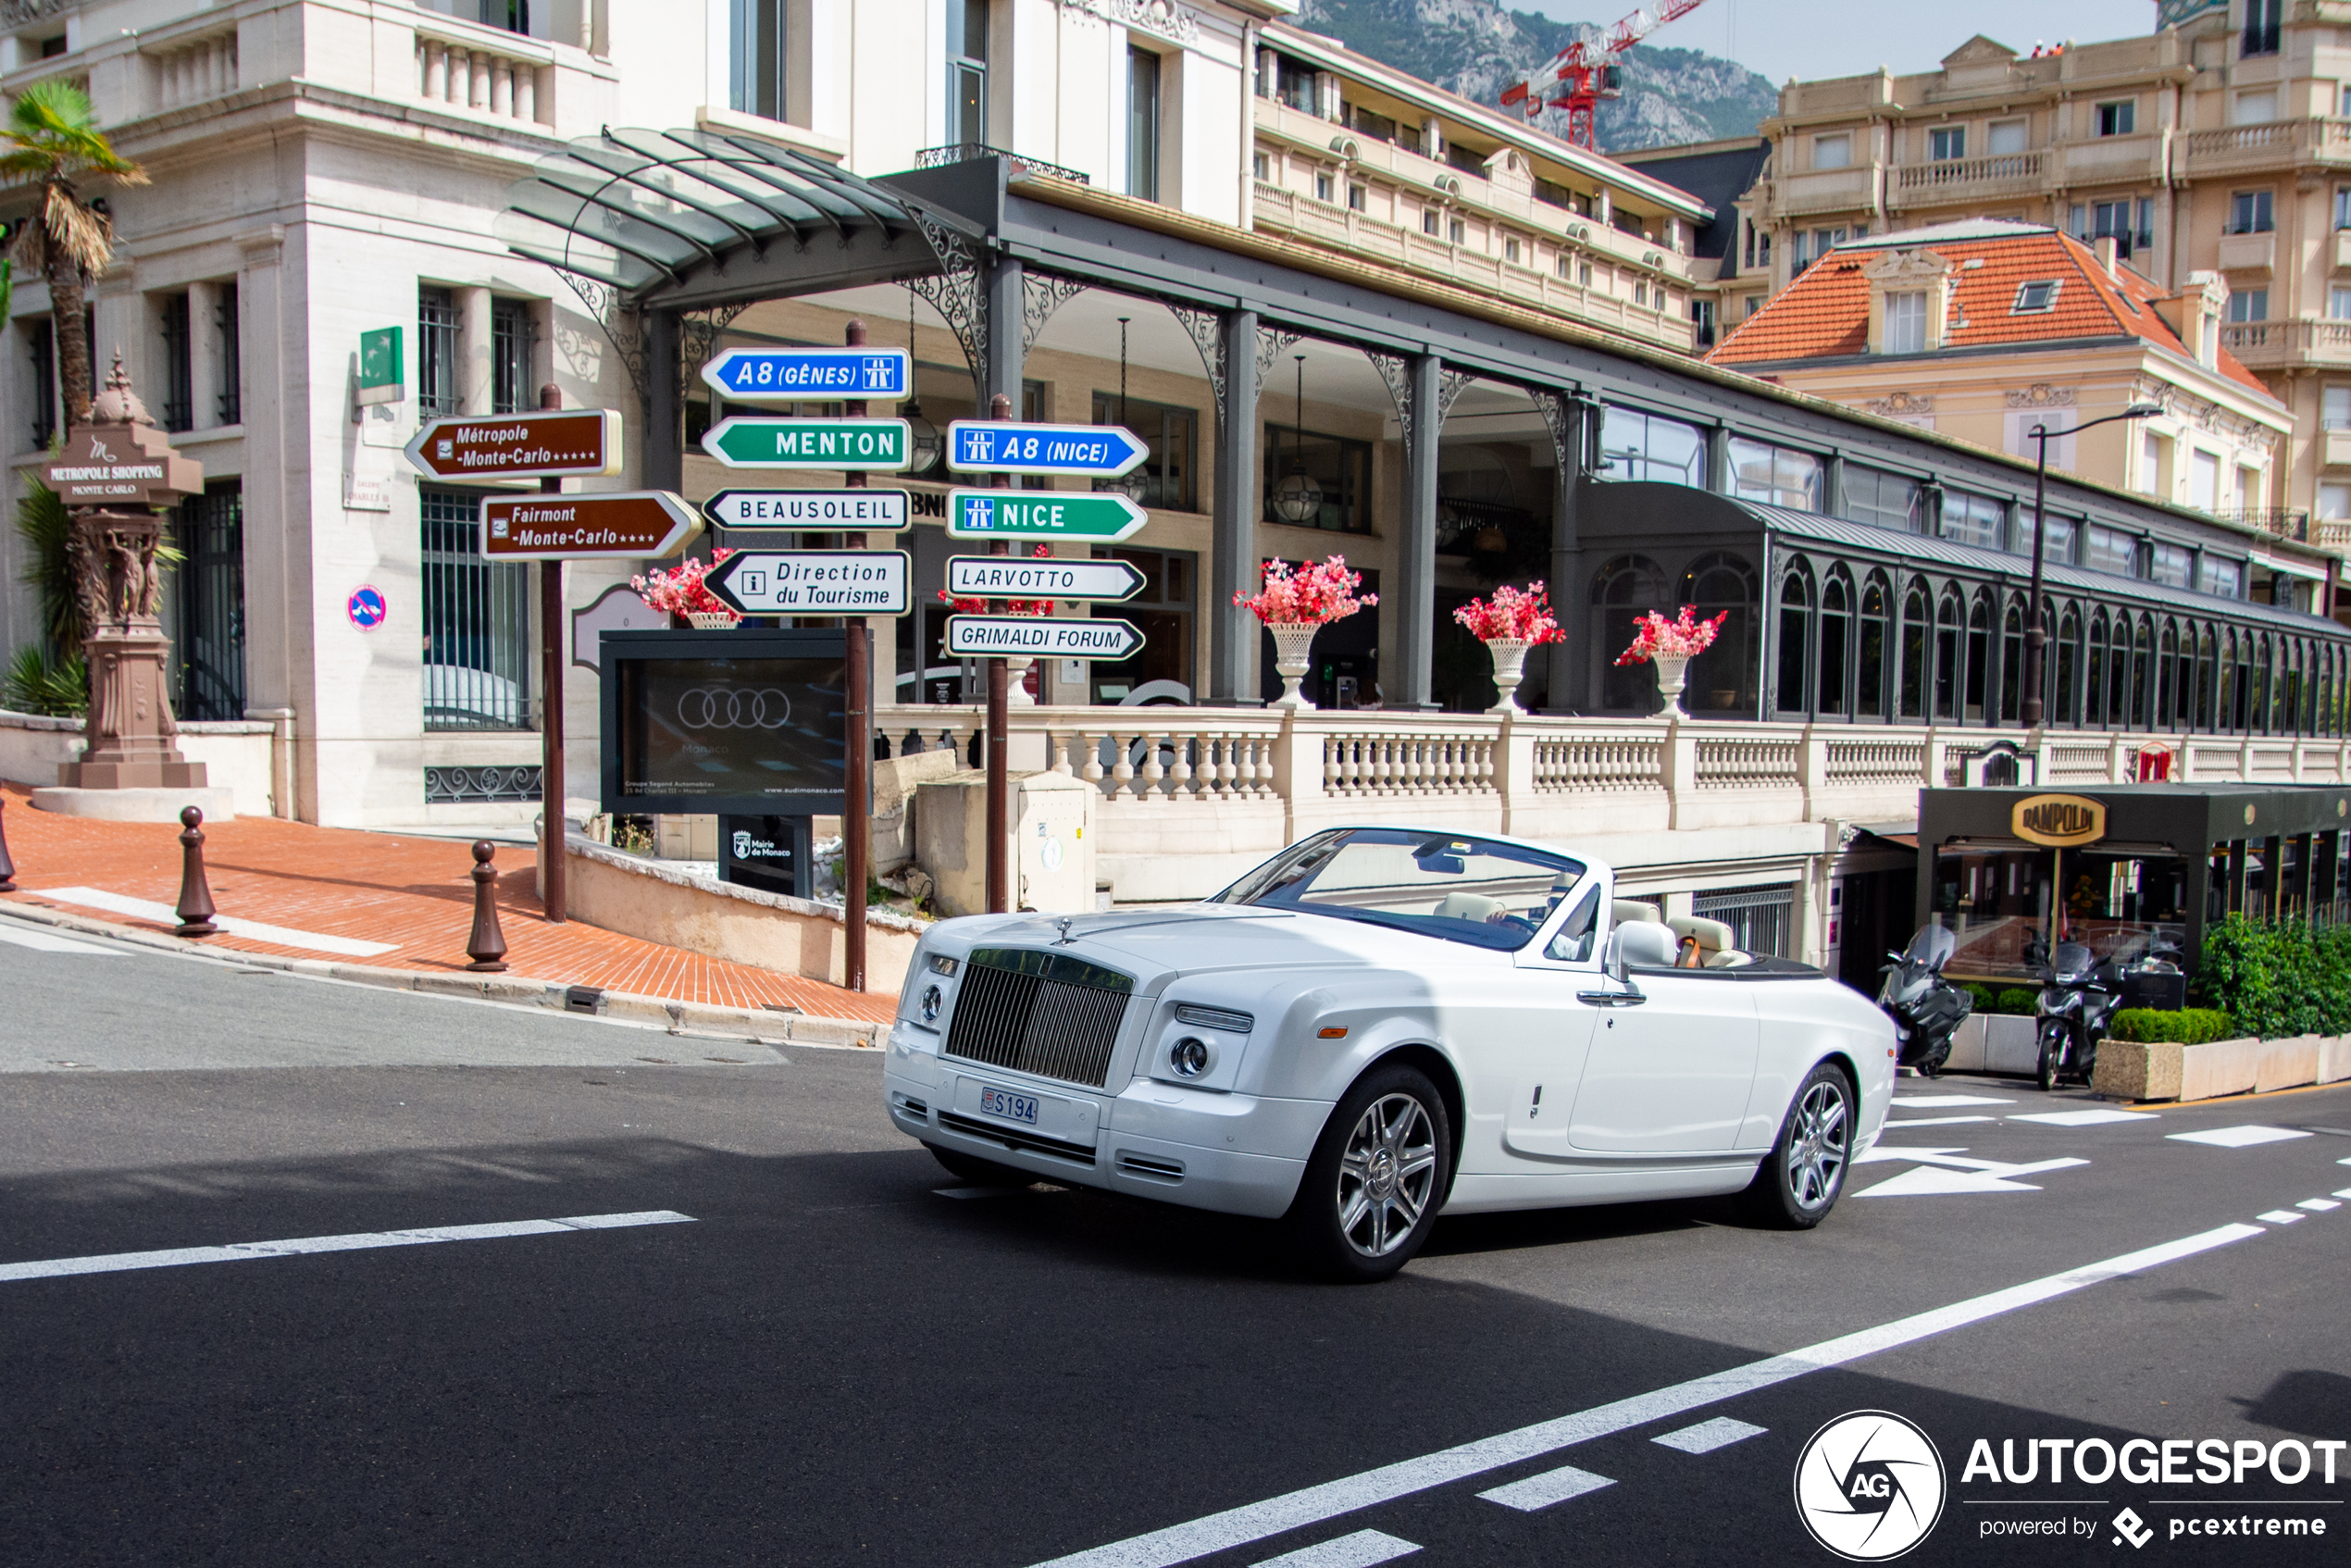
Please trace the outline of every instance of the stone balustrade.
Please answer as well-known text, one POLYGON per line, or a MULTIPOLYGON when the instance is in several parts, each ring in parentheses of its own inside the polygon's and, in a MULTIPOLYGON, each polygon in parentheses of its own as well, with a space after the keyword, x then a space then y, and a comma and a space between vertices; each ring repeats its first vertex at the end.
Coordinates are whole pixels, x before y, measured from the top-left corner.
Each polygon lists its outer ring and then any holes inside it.
POLYGON ((542 115, 540 101, 540 75, 552 65, 552 52, 526 38, 502 34, 500 44, 488 45, 471 32, 440 32, 419 28, 417 34, 416 59, 418 95, 427 101, 464 108, 496 118, 531 124, 552 121, 552 116, 542 115))

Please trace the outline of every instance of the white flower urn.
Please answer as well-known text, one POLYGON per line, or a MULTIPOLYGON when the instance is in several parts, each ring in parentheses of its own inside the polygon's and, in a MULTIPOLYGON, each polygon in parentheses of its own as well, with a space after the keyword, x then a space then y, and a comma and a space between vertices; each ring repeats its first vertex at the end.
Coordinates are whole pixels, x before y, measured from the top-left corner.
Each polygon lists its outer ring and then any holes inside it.
POLYGON ((1679 699, 1686 687, 1686 672, 1689 658, 1686 655, 1677 656, 1660 653, 1652 656, 1659 691, 1662 704, 1655 716, 1666 718, 1683 718, 1687 716, 1680 707, 1679 699))
POLYGON ((1283 693, 1270 704, 1273 708, 1312 712, 1315 705, 1303 697, 1300 685, 1311 668, 1311 647, 1321 623, 1266 623, 1275 645, 1275 669, 1285 682, 1283 693))
POLYGON ((1028 692, 1026 681, 1028 672, 1035 661, 1032 656, 1008 656, 1004 659, 1007 669, 1007 707, 1036 706, 1035 699, 1028 692))
POLYGON ((691 611, 686 612, 686 617, 693 629, 703 630, 719 630, 732 628, 738 622, 739 617, 730 612, 721 610, 714 612, 691 611))
POLYGON ((1499 716, 1524 716, 1525 712, 1515 701, 1515 691, 1523 680, 1524 663, 1532 643, 1524 640, 1505 638, 1483 640, 1493 663, 1493 677, 1498 691, 1498 701, 1486 713, 1499 716))

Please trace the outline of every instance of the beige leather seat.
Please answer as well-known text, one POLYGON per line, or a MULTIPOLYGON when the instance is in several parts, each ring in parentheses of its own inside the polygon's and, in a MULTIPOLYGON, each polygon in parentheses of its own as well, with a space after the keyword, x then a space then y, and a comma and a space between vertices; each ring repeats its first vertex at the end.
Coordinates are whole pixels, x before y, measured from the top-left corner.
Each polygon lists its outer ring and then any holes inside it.
POLYGON ((1447 894, 1435 912, 1437 916, 1485 924, 1505 912, 1506 905, 1499 900, 1472 893, 1457 891, 1447 894))
POLYGON ((1633 923, 1665 924, 1661 906, 1646 902, 1619 898, 1612 901, 1611 924, 1617 926, 1633 923))
POLYGON ((1709 918, 1692 915, 1675 915, 1667 922, 1681 940, 1686 964, 1694 967, 1726 967, 1744 961, 1735 948, 1735 933, 1724 923, 1709 918), (1694 943, 1696 952, 1694 964, 1688 959, 1694 943))

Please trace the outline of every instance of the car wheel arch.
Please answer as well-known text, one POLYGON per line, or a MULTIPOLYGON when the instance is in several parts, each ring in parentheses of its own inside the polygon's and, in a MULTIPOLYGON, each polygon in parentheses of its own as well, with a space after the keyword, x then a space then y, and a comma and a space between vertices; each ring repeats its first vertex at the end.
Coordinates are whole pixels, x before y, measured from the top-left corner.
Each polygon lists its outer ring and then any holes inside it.
POLYGON ((1449 1197, 1450 1183, 1458 1178, 1465 1135, 1465 1099, 1458 1072, 1447 1053, 1428 1042, 1413 1040, 1395 1043, 1365 1062, 1350 1081, 1350 1087, 1378 1068, 1394 1064, 1413 1066, 1430 1080, 1443 1101, 1449 1126, 1452 1156, 1449 1175, 1449 1197))

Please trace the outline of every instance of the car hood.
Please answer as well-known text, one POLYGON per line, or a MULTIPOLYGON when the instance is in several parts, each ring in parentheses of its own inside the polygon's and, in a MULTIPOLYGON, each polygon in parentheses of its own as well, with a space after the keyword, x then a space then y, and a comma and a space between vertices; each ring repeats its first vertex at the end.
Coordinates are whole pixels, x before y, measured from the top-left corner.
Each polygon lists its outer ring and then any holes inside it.
POLYGON ((1116 912, 1069 916, 1019 916, 972 933, 975 945, 1020 945, 1067 952, 1135 974, 1140 981, 1163 974, 1266 969, 1427 968, 1433 962, 1510 965, 1511 955, 1340 917, 1229 905, 1200 904, 1173 910, 1116 912))

